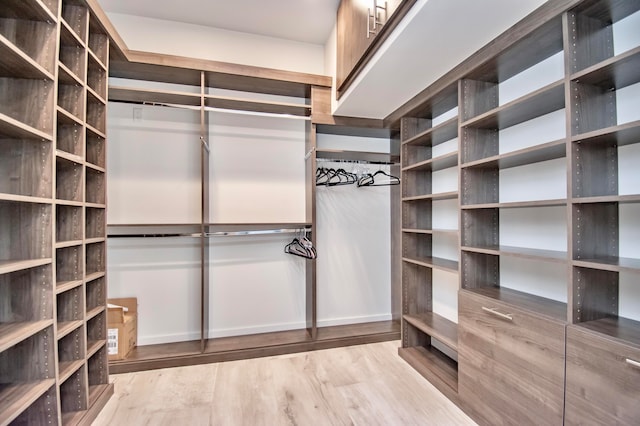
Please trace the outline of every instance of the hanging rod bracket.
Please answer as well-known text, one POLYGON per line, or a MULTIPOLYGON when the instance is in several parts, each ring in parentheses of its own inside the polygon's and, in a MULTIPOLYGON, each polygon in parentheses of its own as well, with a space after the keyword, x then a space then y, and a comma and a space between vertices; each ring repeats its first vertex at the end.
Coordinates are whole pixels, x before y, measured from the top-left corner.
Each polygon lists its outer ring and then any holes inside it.
POLYGON ((313 147, 305 154, 304 159, 305 161, 308 160, 316 149, 316 147, 313 147))
POLYGON ((200 139, 204 147, 208 154, 209 152, 210 154, 210 148, 205 138, 201 136, 200 135, 200 139))

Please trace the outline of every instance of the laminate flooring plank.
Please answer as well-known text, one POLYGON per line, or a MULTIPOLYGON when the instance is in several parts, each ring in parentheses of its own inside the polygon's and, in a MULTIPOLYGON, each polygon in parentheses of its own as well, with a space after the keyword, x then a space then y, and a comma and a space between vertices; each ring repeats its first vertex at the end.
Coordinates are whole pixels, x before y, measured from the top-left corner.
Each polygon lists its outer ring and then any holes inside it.
POLYGON ((473 421, 397 355, 398 341, 387 342, 237 361, 113 375, 111 379, 115 384, 115 394, 95 421, 94 426, 111 425, 249 425, 253 426, 304 425, 322 426, 327 425, 475 425, 473 421))

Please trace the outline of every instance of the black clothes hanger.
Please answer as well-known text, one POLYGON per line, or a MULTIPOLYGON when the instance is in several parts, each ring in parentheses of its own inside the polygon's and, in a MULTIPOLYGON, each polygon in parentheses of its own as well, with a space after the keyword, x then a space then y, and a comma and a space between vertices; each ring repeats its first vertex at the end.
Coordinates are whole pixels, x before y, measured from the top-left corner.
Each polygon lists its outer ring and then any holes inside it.
POLYGON ((305 236, 299 238, 297 237, 293 239, 293 241, 286 245, 284 251, 285 253, 290 254, 308 259, 317 259, 317 253, 315 248, 310 240, 305 236))
POLYGON ((367 186, 385 186, 396 185, 400 184, 400 179, 383 171, 384 170, 380 170, 372 174, 367 174, 358 180, 357 185, 358 187, 367 186))

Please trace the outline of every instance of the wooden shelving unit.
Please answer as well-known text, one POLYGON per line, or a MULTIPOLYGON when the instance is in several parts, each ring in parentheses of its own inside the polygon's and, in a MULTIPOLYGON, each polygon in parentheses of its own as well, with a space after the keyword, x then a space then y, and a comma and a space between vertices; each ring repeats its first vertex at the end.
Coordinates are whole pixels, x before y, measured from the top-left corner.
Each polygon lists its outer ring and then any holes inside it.
MULTIPOLYGON (((87 39, 89 35, 89 7, 80 0, 7 0, 0 9, 0 93, 0 131, 5 147, 0 158, 0 173, 5 176, 0 186, 0 296, 8 303, 0 314, 0 371, 1 393, 0 424, 72 424, 91 421, 86 415, 90 405, 86 374, 88 359, 96 369, 99 363, 106 372, 107 356, 94 355, 100 351, 93 346, 91 356, 87 355, 84 248, 85 240, 85 197, 100 197, 85 189, 85 101, 87 75, 91 84, 100 79, 92 74, 95 65, 87 63, 87 39)), ((106 295, 99 293, 99 286, 90 290, 91 309, 106 305, 106 295)), ((98 234, 100 218, 104 222, 104 211, 91 213, 90 221, 93 234, 98 234)), ((103 395, 107 397, 113 392, 106 375, 101 382, 103 395)), ((96 85, 96 90, 106 90, 106 68, 102 66, 103 86, 96 85)), ((92 142, 91 159, 100 158, 92 142)), ((104 38, 103 53, 108 51, 108 40, 104 38)))
POLYGON ((481 423, 581 423, 586 422, 631 424, 639 417, 637 376, 640 371, 640 327, 636 317, 640 304, 633 286, 640 271, 640 261, 631 247, 626 233, 635 233, 639 224, 634 215, 640 200, 640 193, 629 184, 637 179, 626 156, 638 156, 635 147, 640 141, 640 120, 626 90, 635 91, 640 83, 640 48, 637 35, 624 33, 634 24, 616 25, 627 18, 636 23, 640 14, 640 2, 613 2, 587 0, 570 2, 552 12, 546 5, 503 35, 401 108, 403 136, 403 223, 403 345, 399 355, 481 423), (459 261, 444 265, 432 255, 433 236, 448 230, 432 229, 432 205, 439 198, 431 191, 433 172, 458 166, 458 192, 448 192, 459 200, 459 261), (458 325, 432 313, 432 268, 459 271, 458 325), (560 271, 566 282, 559 289, 525 275, 518 279, 513 265, 539 265, 541 281, 547 269, 560 271), (534 176, 534 170, 544 170, 539 176, 555 174, 559 191, 536 189, 535 178, 519 179, 517 173, 534 176), (433 125, 431 121, 439 104, 459 107, 457 116, 433 125), (459 136, 459 166, 452 155, 432 148, 454 136, 459 136), (533 222, 553 228, 557 238, 536 239, 529 229, 533 222), (434 339, 445 346, 433 349, 434 339))

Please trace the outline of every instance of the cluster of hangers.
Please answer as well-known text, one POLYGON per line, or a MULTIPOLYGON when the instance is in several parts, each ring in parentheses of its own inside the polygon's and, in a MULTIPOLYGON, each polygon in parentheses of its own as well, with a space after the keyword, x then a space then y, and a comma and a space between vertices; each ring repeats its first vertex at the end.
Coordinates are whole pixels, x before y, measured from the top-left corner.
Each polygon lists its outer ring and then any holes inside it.
POLYGON ((286 245, 284 251, 285 253, 301 257, 308 259, 317 259, 317 253, 315 248, 312 242, 308 239, 306 235, 306 231, 301 231, 300 235, 296 236, 290 243, 286 245))
POLYGON ((319 167, 316 171, 316 186, 334 186, 355 184, 359 187, 366 186, 383 186, 396 185, 400 184, 400 178, 389 174, 382 170, 379 170, 372 174, 370 173, 359 174, 347 171, 343 168, 336 169, 332 168, 319 167))

